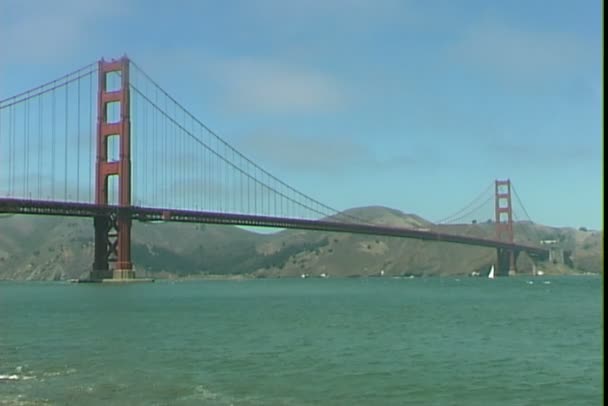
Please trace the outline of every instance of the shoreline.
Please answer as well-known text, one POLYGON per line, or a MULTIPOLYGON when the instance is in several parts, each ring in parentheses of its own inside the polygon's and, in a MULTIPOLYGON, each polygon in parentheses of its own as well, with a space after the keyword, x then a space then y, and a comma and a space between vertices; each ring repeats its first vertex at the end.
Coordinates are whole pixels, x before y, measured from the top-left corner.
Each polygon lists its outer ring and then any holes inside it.
MULTIPOLYGON (((273 280, 284 279, 409 279, 432 278, 439 278, 458 279, 467 278, 487 279, 487 276, 453 275, 422 275, 418 276, 408 275, 386 275, 382 276, 376 275, 331 276, 326 277, 316 276, 308 276, 305 278, 298 276, 286 276, 282 277, 270 276, 265 276, 261 277, 247 274, 248 275, 210 275, 178 277, 159 277, 143 276, 137 279, 153 279, 157 282, 176 282, 199 281, 228 281, 261 280, 266 279, 273 280)), ((513 278, 517 279, 524 278, 532 278, 537 279, 559 277, 592 277, 597 276, 602 277, 603 273, 588 273, 556 274, 535 275, 523 274, 518 274, 506 277, 500 277, 496 279, 506 279, 513 278)), ((70 283, 73 279, 64 279, 60 280, 44 279, 29 280, 25 279, 0 279, 0 282, 47 282, 70 283)))

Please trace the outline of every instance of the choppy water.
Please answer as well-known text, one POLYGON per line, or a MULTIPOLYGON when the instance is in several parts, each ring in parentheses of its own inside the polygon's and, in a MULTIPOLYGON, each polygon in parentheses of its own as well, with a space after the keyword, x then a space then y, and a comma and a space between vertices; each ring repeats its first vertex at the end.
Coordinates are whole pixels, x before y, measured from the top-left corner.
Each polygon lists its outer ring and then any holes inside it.
POLYGON ((597 277, 515 278, 489 280, 481 278, 361 279, 319 279, 170 282, 117 286, 53 283, 0 283, 0 405, 52 404, 57 405, 433 405, 596 405, 602 404, 603 331, 601 278, 597 277))

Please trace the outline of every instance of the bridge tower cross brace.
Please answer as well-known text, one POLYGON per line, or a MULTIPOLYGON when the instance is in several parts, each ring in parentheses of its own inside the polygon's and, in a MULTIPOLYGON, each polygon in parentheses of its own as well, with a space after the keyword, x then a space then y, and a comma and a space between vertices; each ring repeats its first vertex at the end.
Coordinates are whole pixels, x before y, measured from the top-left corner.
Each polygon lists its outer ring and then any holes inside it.
POLYGON ((95 256, 90 279, 135 279, 131 258, 131 218, 130 214, 131 196, 130 90, 129 85, 129 61, 126 56, 118 60, 106 61, 101 59, 98 64, 98 108, 95 201, 97 205, 117 204, 109 201, 109 177, 114 176, 118 177, 118 208, 108 215, 94 217, 95 239, 95 256), (112 137, 118 138, 119 154, 118 160, 110 160, 108 152, 108 140, 112 137), (108 75, 112 72, 120 77, 120 89, 108 89, 108 75), (110 122, 110 108, 119 104, 120 118, 116 121, 110 122))
MULTIPOLYGON (((511 190, 511 183, 508 178, 507 180, 495 180, 495 216, 496 236, 497 240, 513 243, 514 241, 511 190)), ((497 275, 503 275, 515 272, 516 252, 512 249, 497 248, 497 275)))

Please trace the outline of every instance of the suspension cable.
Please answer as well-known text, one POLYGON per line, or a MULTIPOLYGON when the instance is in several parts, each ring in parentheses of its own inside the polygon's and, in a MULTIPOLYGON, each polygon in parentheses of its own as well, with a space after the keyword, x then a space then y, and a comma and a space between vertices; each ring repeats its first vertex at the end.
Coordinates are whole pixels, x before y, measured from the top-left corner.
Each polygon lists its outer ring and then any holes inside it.
POLYGON ((492 197, 486 199, 483 203, 479 205, 474 209, 464 214, 462 214, 464 211, 469 209, 474 204, 479 200, 490 190, 494 183, 490 183, 485 189, 468 204, 464 207, 451 215, 444 218, 436 222, 439 224, 445 223, 449 221, 455 221, 463 218, 470 214, 481 207, 492 197))
MULTIPOLYGON (((295 194, 328 211, 330 214, 316 210, 309 206, 307 208, 319 214, 326 215, 337 215, 349 218, 357 222, 368 223, 367 221, 339 211, 316 200, 298 191, 273 175, 248 158, 218 135, 191 113, 169 94, 140 67, 135 62, 131 61, 131 64, 147 79, 166 97, 173 103, 182 110, 193 120, 210 134, 216 138, 224 147, 229 149, 235 153, 240 158, 246 162, 250 163, 254 168, 258 169, 266 176, 295 194)), ((184 126, 180 126, 182 130, 199 143, 203 145, 207 148, 219 158, 243 174, 247 176, 244 171, 223 157, 193 134, 185 130, 184 126)), ((150 103, 152 103, 142 92, 134 88, 136 91, 150 103)), ((284 194, 280 194, 284 197, 299 204, 298 202, 289 198, 284 194)), ((161 111, 161 113, 171 120, 169 116, 161 111)), ((174 124, 179 125, 174 119, 174 124)), ((276 189, 272 188, 271 189, 276 191, 276 189)))

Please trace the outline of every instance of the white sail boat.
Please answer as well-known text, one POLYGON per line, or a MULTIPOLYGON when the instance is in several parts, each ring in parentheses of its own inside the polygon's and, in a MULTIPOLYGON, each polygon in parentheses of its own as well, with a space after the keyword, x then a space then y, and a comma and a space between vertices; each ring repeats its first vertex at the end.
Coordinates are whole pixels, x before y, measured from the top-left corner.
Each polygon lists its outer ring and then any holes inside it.
POLYGON ((494 265, 492 265, 490 269, 490 271, 488 275, 488 278, 493 279, 495 278, 494 265))

